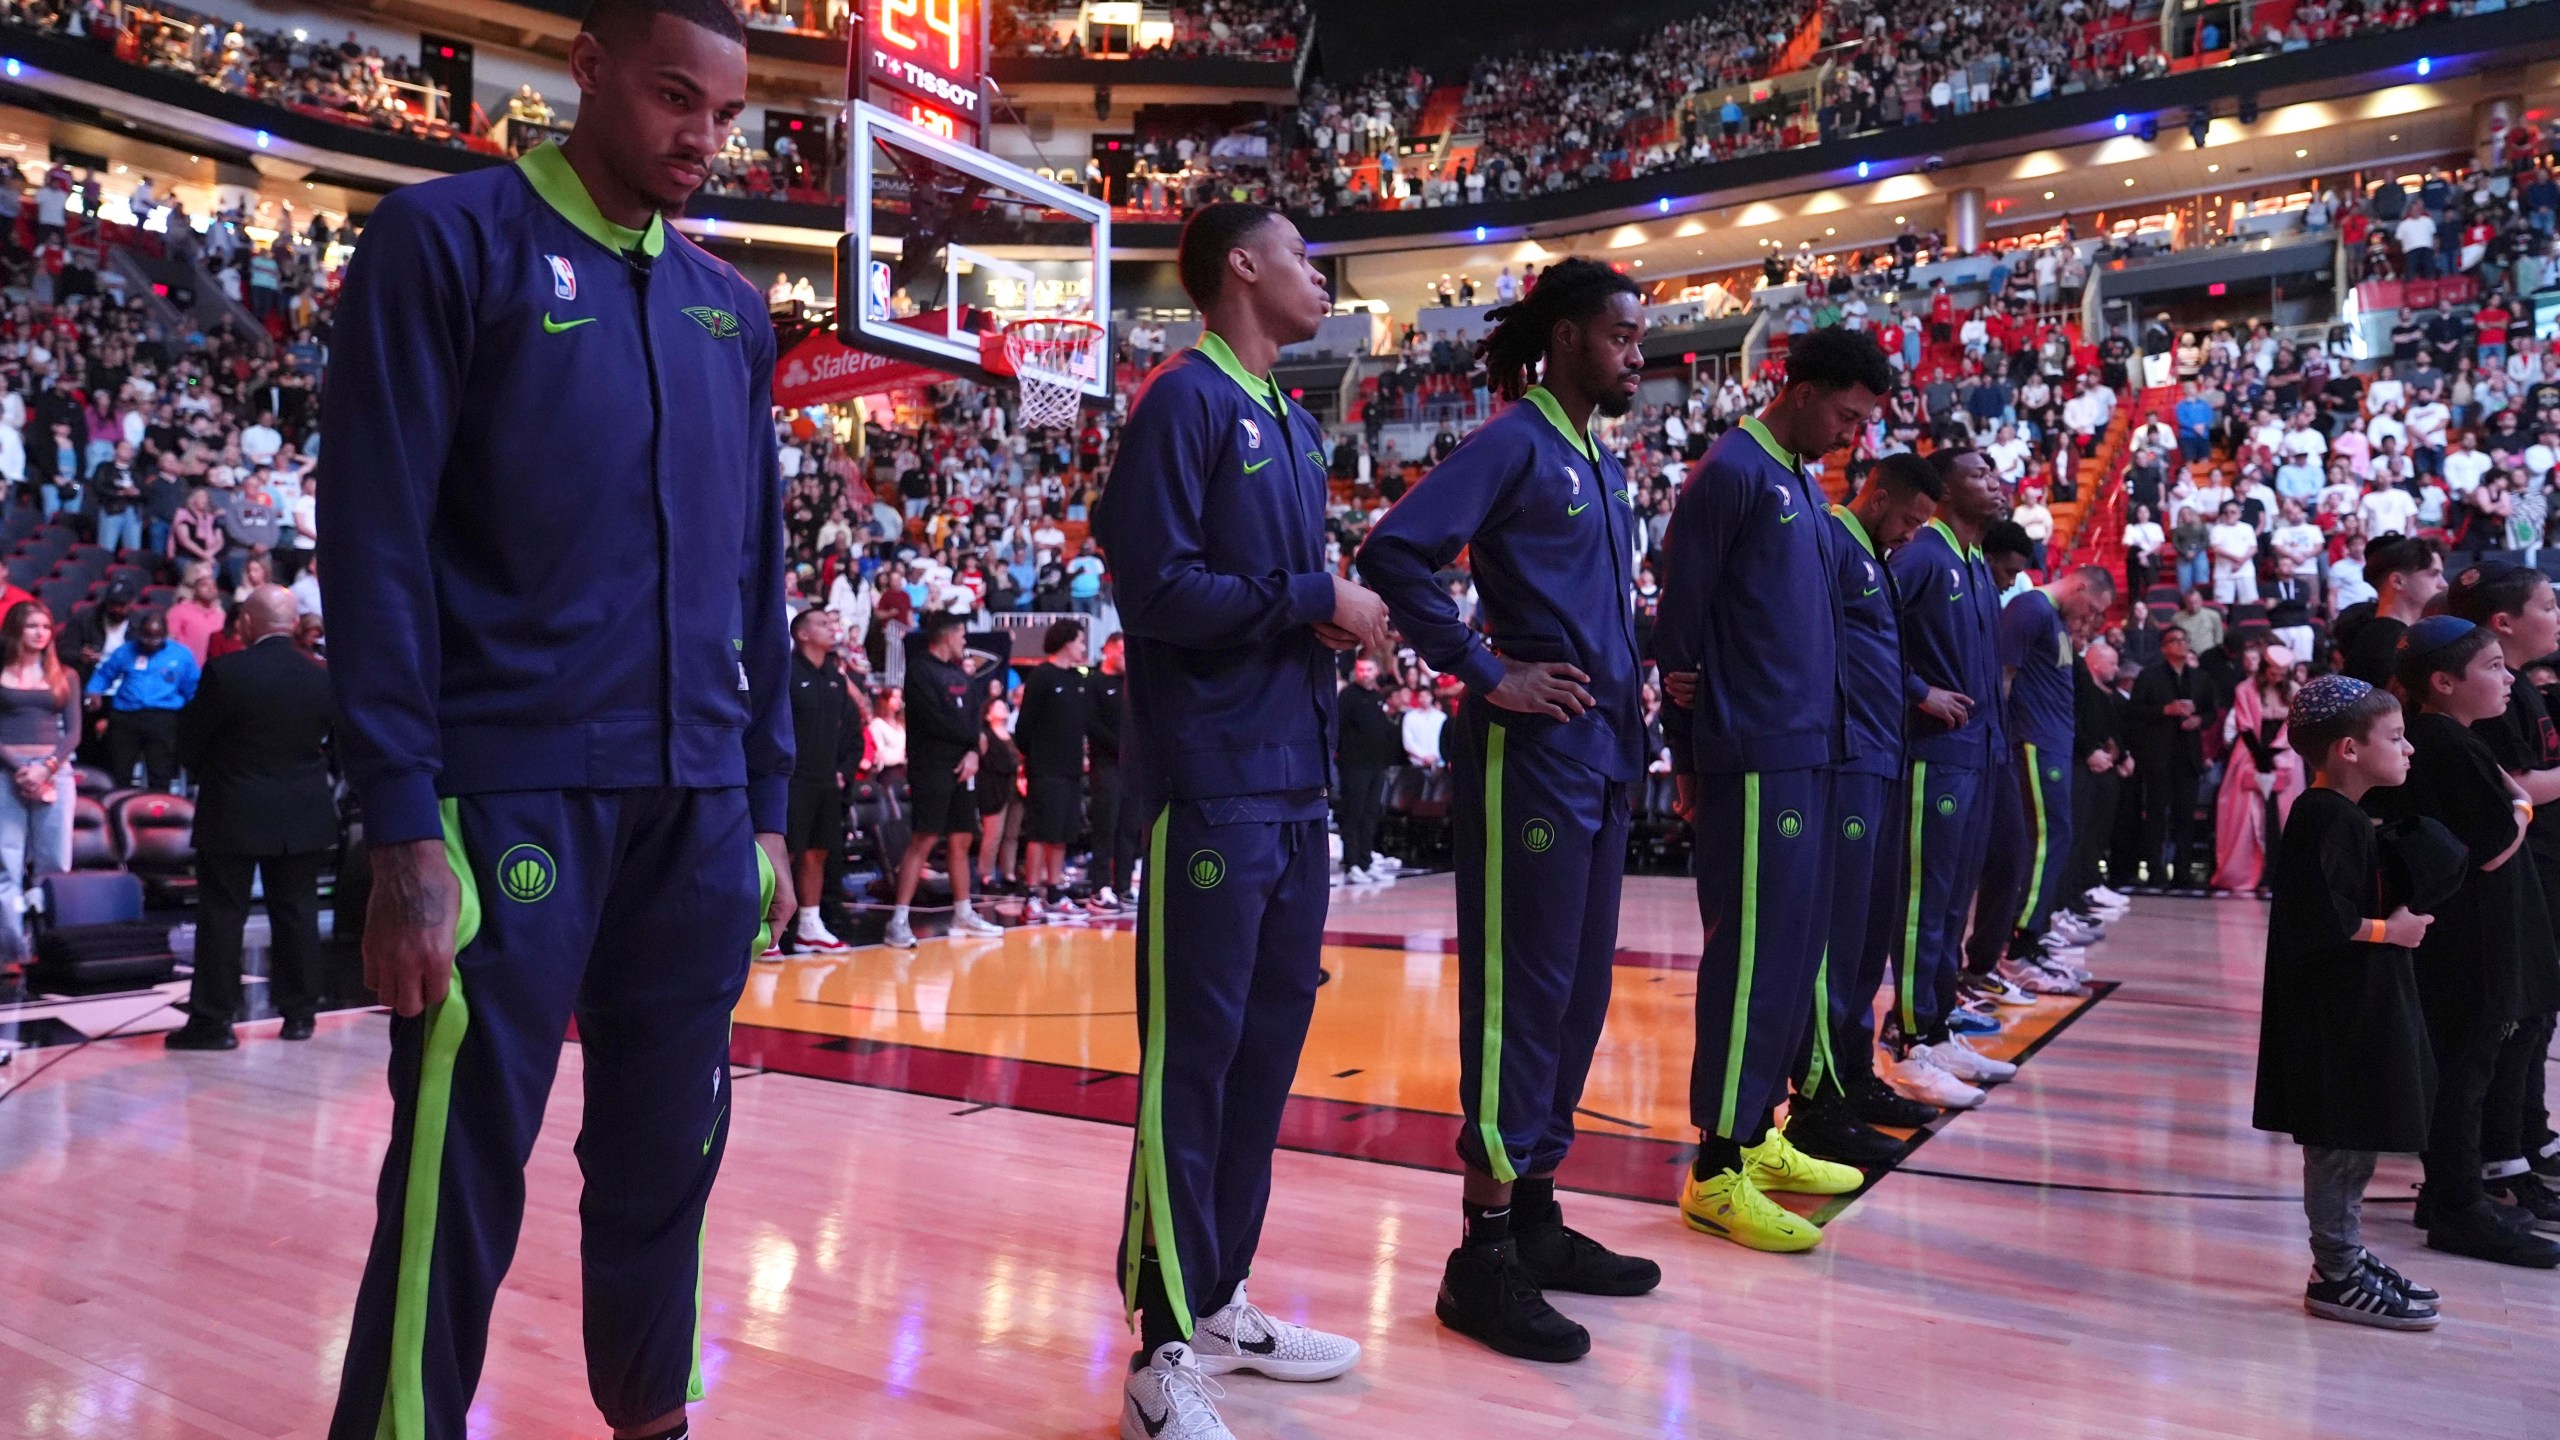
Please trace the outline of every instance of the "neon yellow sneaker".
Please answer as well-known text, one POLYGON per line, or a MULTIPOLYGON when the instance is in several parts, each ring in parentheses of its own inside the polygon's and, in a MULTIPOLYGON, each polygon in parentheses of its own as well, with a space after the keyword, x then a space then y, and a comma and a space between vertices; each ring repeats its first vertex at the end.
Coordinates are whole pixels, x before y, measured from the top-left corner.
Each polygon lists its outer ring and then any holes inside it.
POLYGON ((1788 1140, 1781 1129, 1773 1128, 1760 1145, 1744 1148, 1745 1172, 1754 1186, 1762 1190, 1819 1195, 1839 1195, 1857 1190, 1865 1181, 1862 1172, 1853 1166, 1811 1157, 1788 1140))
POLYGON ((1821 1228, 1771 1202, 1743 1173, 1725 1169, 1707 1180, 1687 1179, 1681 1202, 1683 1218, 1690 1228, 1758 1250, 1780 1253, 1808 1251, 1821 1241, 1821 1228))

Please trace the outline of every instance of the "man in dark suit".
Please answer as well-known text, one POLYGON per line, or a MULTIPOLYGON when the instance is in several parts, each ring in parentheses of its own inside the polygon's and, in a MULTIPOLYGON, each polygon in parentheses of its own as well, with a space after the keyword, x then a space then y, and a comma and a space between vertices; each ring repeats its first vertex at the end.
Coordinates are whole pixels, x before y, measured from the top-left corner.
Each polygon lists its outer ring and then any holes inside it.
POLYGON ((193 835, 199 881, 200 910, 189 1022, 167 1040, 173 1049, 233 1049, 232 1022, 239 1012, 243 939, 254 875, 262 874, 272 931, 270 992, 287 1040, 309 1039, 320 994, 317 879, 339 840, 326 748, 331 728, 332 696, 327 671, 294 644, 299 608, 290 591, 268 584, 247 597, 241 622, 246 649, 213 660, 179 719, 177 754, 200 784, 193 835))

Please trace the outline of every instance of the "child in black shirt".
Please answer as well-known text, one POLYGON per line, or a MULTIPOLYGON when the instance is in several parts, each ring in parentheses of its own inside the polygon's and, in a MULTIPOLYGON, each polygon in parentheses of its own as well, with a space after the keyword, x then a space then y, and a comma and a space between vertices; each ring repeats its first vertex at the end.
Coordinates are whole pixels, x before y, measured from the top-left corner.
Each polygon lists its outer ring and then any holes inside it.
POLYGON ((2381 1151, 2412 1152, 2425 1146, 2434 1083, 2410 951, 2428 932, 2430 917, 2412 914, 2403 897, 2387 895, 2374 821, 2358 806, 2368 792, 2397 785, 2407 776, 2410 754, 2397 701, 2357 679, 2333 674, 2315 679, 2298 692, 2288 726, 2293 747, 2314 774, 2312 786, 2293 805, 2274 851, 2254 1125, 2293 1136, 2303 1148, 2305 1198, 2314 1268, 2303 1302, 2315 1316, 2385 1328, 2427 1329, 2438 1323, 2434 1292, 2407 1280, 2364 1248, 2360 1222, 2363 1193, 2381 1151))
POLYGON ((2560 1142, 2548 1122, 2544 1066, 2560 1004, 2560 936, 2554 932, 2555 897, 2560 897, 2560 733, 2542 694, 2523 673, 2560 647, 2560 601, 2550 580, 2532 567, 2486 559, 2458 575, 2448 594, 2448 612, 2490 631, 2515 676, 2505 711, 2472 727, 2536 809, 2518 865, 2527 863, 2540 898, 2541 922, 2535 924, 2533 905, 2526 906, 2526 951, 2519 984, 2519 1022, 2500 1048, 2484 1110, 2482 1134, 2483 1176, 2489 1198, 2521 1208, 2544 1233, 2560 1232, 2560 1199, 2545 1181, 2560 1174, 2560 1142))
POLYGON ((2420 708, 2406 726, 2415 753, 2404 785, 2369 795, 2366 807, 2387 819, 2416 816, 2437 820, 2469 851, 2469 864, 2458 893, 2442 909, 2417 950, 2417 985, 2436 1065, 2436 1098, 2424 1154, 2425 1180, 2417 1217, 2432 1249, 2539 1269, 2560 1265, 2560 1245, 2531 1231, 2526 1212, 2487 1200, 2481 1174, 2481 1121, 2503 1043, 2519 1018, 2528 939, 2527 910, 2547 932, 2529 863, 2510 865, 2521 849, 2533 808, 2471 725, 2503 714, 2509 701, 2511 677, 2493 634, 2452 615, 2421 619, 2402 639, 2397 677, 2403 693, 2420 708))

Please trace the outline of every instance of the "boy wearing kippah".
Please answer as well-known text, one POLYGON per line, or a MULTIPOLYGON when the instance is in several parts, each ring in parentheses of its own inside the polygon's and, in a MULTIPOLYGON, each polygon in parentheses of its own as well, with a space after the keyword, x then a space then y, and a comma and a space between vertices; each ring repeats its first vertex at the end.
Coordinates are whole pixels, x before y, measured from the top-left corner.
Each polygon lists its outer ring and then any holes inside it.
POLYGON ((2449 614, 2419 620, 2401 640, 2396 679, 2417 712, 2406 724, 2414 755, 2404 784, 2369 795, 2366 807, 2387 821, 2419 816, 2440 822, 2469 854, 2461 884, 2417 947, 2417 986, 2435 1062, 2436 1094, 2423 1157, 2425 1178, 2416 1218, 2432 1249, 2534 1269, 2560 1266, 2560 1245, 2531 1231, 2528 1212, 2488 1200, 2481 1175, 2482 1121, 2503 1041, 2524 1012, 2521 983, 2530 956, 2552 941, 2530 862, 2514 864, 2534 808, 2471 726, 2503 714, 2510 700, 2510 675, 2494 634, 2449 614))
POLYGON ((2314 773, 2313 785, 2292 807, 2274 855, 2254 1125, 2293 1136, 2303 1149, 2304 1198, 2314 1265, 2303 1303, 2314 1316, 2383 1328, 2423 1330, 2436 1325, 2435 1293, 2408 1281, 2364 1248, 2360 1222, 2363 1194, 2380 1152, 2420 1150, 2427 1140, 2433 1069, 2410 956, 2432 922, 2385 889, 2374 823, 2359 806, 2368 792, 2402 784, 2411 756, 2398 704, 2389 694, 2345 675, 2315 678, 2297 694, 2288 729, 2294 748, 2314 773))

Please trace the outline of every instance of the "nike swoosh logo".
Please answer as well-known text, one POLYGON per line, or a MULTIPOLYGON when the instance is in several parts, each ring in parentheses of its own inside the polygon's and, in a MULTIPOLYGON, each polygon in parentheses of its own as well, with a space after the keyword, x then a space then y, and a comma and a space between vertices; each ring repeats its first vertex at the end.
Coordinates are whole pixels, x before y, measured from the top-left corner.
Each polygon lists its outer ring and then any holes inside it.
POLYGON ((1250 475, 1272 463, 1270 458, 1259 461, 1248 463, 1243 466, 1243 473, 1250 475))
POLYGON ((1569 518, 1577 515, 1587 509, 1592 502, 1583 502, 1582 504, 1569 507, 1567 513, 1569 518))
POLYGON ((1868 587, 1863 593, 1862 598, 1874 596, 1880 593, 1880 587, 1868 587))
POLYGON ((1949 596, 1950 604, 1963 600, 1963 592, 1959 591, 1954 593, 1949 596))
POLYGON ((719 1133, 721 1120, 725 1117, 726 1104, 724 1103, 715 1115, 714 1123, 702 1144, 701 1153, 707 1156, 708 1152, 719 1133))
POLYGON ((1799 512, 1791 512, 1781 515, 1780 520, 1780 524, 1791 524, 1798 516, 1799 512))
POLYGON ((543 317, 542 323, 545 334, 558 334, 585 325, 594 323, 599 317, 590 316, 563 322, 554 320, 547 311, 543 317))
POLYGON ((1151 1437, 1161 1434, 1170 1418, 1170 1408, 1161 1416, 1152 1416, 1147 1413, 1143 1405, 1132 1401, 1133 1406, 1138 1412, 1147 1435, 1151 1437))
POLYGON ((1247 1353, 1263 1356, 1269 1356, 1276 1352, 1277 1341, 1275 1336, 1266 1336, 1258 1340, 1246 1340, 1230 1335, 1216 1335, 1215 1338, 1232 1345, 1247 1353))

